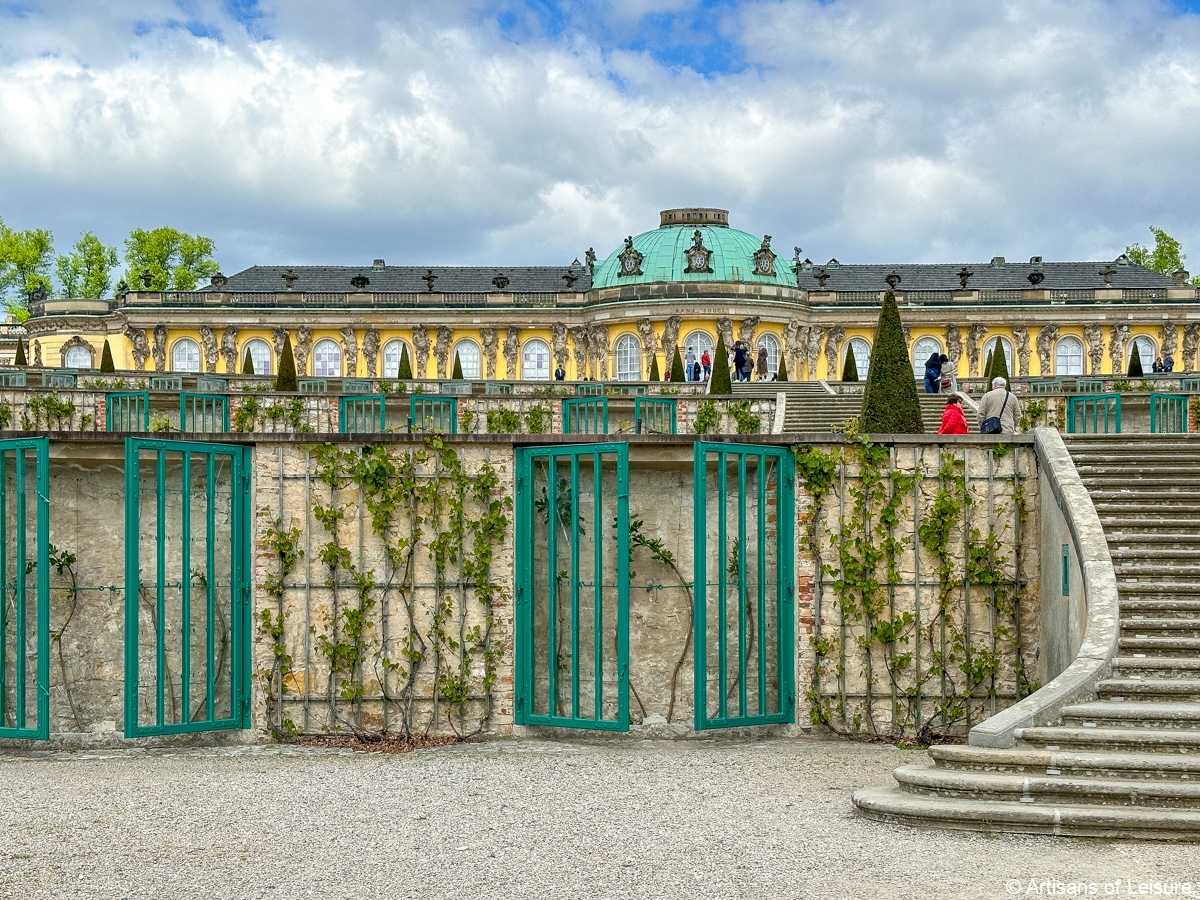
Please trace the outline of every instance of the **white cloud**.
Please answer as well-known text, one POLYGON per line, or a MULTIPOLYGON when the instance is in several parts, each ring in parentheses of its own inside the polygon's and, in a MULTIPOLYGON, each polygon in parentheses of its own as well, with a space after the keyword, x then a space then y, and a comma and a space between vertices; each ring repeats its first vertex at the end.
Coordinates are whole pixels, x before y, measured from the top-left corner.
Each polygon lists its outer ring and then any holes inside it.
MULTIPOLYGON (((655 227, 659 208, 692 203, 727 206, 735 226, 775 235, 778 247, 801 244, 813 259, 890 260, 1105 257, 1158 224, 1182 239, 1200 270, 1200 226, 1190 214, 1200 199, 1194 159, 1200 135, 1200 31, 1196 17, 1170 18, 1165 6, 1049 0, 987 4, 791 0, 746 4, 721 26, 735 31, 751 66, 738 74, 703 74, 660 64, 652 53, 599 46, 575 25, 562 38, 510 43, 473 8, 425 4, 281 2, 260 25, 268 37, 256 39, 212 2, 189 4, 187 16, 166 0, 88 9, 60 0, 28 19, 0 19, 0 211, 12 227, 52 226, 62 248, 87 228, 114 242, 131 228, 167 223, 216 237, 226 269, 267 262, 354 262, 380 256, 403 263, 565 264, 592 245, 602 257, 628 232, 655 227)), ((648 4, 626 0, 618 14, 634 21, 648 4)))

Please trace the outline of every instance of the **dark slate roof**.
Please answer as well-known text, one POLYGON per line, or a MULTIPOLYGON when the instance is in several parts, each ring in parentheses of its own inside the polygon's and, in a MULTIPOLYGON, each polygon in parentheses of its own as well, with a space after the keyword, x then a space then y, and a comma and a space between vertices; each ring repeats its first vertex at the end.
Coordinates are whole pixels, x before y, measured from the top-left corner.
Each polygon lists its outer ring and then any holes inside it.
POLYGON ((368 291, 418 293, 430 290, 423 276, 430 271, 438 277, 433 283, 434 292, 456 292, 479 293, 499 290, 492 280, 501 274, 510 280, 504 290, 519 293, 558 292, 568 290, 564 275, 570 273, 577 278, 571 291, 587 291, 591 285, 591 276, 584 266, 488 267, 412 266, 393 266, 375 267, 369 265, 360 267, 340 266, 254 266, 230 276, 222 290, 229 292, 268 292, 285 290, 288 282, 281 276, 290 271, 297 277, 291 288, 298 292, 353 292, 352 278, 361 274, 369 279, 368 291))
MULTIPOLYGON (((1037 287, 1044 290, 1123 288, 1165 288, 1177 286, 1173 279, 1137 265, 1101 262, 1007 262, 1001 266, 990 263, 966 263, 965 268, 974 274, 967 280, 967 290, 1018 290, 1030 288, 1029 274, 1039 270, 1045 278, 1037 287), (1107 268, 1114 269, 1111 285, 1107 284, 1100 271, 1107 268)), ((811 270, 802 266, 798 280, 799 288, 819 291, 818 272, 822 267, 829 276, 825 289, 839 292, 887 290, 886 276, 893 272, 901 277, 897 291, 943 291, 960 289, 959 271, 964 268, 964 263, 950 264, 902 264, 886 265, 814 264, 811 270)))

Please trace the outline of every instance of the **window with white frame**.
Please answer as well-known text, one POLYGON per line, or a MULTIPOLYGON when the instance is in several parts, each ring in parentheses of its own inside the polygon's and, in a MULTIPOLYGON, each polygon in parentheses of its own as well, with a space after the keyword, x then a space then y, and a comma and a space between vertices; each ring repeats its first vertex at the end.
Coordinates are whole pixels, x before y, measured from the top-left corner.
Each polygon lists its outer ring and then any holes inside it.
MULTIPOLYGON (((869 342, 862 338, 857 337, 849 339, 845 347, 844 354, 853 353, 859 380, 865 380, 869 371, 871 348, 869 342)), ((843 354, 843 369, 846 358, 843 354)), ((834 377, 831 372, 829 377, 834 377)))
MULTIPOLYGON (((405 342, 399 339, 389 340, 384 346, 382 359, 383 359, 382 377, 390 379, 398 378, 399 368, 401 357, 406 346, 405 342)), ((412 361, 411 354, 409 358, 411 367, 412 361)))
POLYGON ((632 335, 627 334, 618 339, 615 350, 616 356, 616 381, 641 381, 641 345, 639 339, 632 335))
POLYGON ((481 355, 479 345, 470 340, 465 340, 458 343, 455 349, 462 371, 462 378, 472 380, 479 379, 481 375, 481 355))
POLYGON ((522 350, 522 378, 526 380, 549 380, 551 375, 550 358, 550 347, 544 340, 534 339, 526 342, 522 350))
POLYGON ((342 352, 341 347, 336 341, 329 339, 321 339, 314 345, 312 353, 312 374, 316 377, 340 377, 342 373, 342 352))
POLYGON ((1128 367, 1132 359, 1133 346, 1137 346, 1141 365, 1144 373, 1150 373, 1157 354, 1156 345, 1152 338, 1143 334, 1137 334, 1130 342, 1126 354, 1126 365, 1125 372, 1128 372, 1128 367))
POLYGON ((249 354, 256 375, 272 375, 272 351, 270 345, 262 339, 253 339, 246 342, 243 348, 242 358, 249 354))
POLYGON ((68 349, 64 358, 64 364, 66 368, 81 369, 92 369, 92 352, 86 347, 77 345, 68 349))
POLYGON ((918 339, 913 346, 913 366, 914 376, 918 379, 923 379, 925 370, 926 362, 933 353, 941 354, 942 350, 941 342, 937 338, 927 336, 918 339))
MULTIPOLYGON (((761 349, 765 348, 767 351, 767 371, 768 377, 777 374, 778 370, 780 355, 780 345, 778 339, 773 335, 768 333, 760 336, 756 343, 756 349, 761 349)), ((756 355, 756 367, 757 365, 757 353, 756 355)))
POLYGON ((709 354, 711 363, 715 349, 715 341, 708 333, 700 330, 696 330, 689 333, 680 346, 681 358, 686 358, 686 351, 690 347, 693 351, 696 360, 699 361, 706 350, 709 354))
POLYGON ((1084 349, 1082 342, 1075 336, 1064 336, 1057 341, 1055 352, 1055 374, 1060 376, 1079 375, 1084 375, 1083 360, 1084 349))
POLYGON ((181 338, 175 342, 172 348, 171 363, 172 371, 183 373, 200 373, 200 347, 194 340, 187 338, 181 338))

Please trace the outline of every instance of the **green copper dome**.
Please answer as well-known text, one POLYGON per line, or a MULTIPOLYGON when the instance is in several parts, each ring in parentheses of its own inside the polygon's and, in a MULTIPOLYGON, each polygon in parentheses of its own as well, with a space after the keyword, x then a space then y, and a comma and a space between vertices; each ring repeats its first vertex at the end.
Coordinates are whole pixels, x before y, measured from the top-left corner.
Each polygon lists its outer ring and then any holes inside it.
POLYGON ((793 262, 778 256, 774 257, 773 274, 761 274, 756 267, 756 256, 763 247, 764 239, 716 222, 727 220, 725 210, 665 210, 661 215, 662 227, 632 237, 632 248, 642 255, 639 266, 635 264, 636 256, 628 253, 629 240, 594 267, 592 288, 602 288, 665 282, 741 282, 796 287, 793 262), (698 258, 688 252, 697 249, 708 250, 706 271, 689 271, 689 264, 698 258), (697 231, 701 240, 698 248, 695 239, 697 231))

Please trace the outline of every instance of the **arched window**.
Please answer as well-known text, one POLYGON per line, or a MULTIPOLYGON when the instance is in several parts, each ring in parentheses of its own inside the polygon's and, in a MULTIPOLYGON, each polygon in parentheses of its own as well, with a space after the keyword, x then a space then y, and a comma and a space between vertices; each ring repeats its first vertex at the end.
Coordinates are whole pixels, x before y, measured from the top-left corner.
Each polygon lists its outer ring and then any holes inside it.
MULTIPOLYGON (((756 348, 765 348, 767 351, 767 369, 768 377, 774 376, 778 373, 778 369, 780 356, 780 345, 778 340, 773 334, 767 333, 760 336, 756 343, 756 348)), ((757 364, 757 354, 756 356, 756 366, 757 364)))
POLYGON ((1056 343, 1055 360, 1055 374, 1060 376, 1069 375, 1084 375, 1083 360, 1083 343, 1075 336, 1064 336, 1056 343))
POLYGON ((86 347, 77 345, 68 349, 65 355, 64 362, 65 367, 76 369, 92 369, 92 352, 86 347))
POLYGON ((1013 352, 1011 342, 1004 338, 1000 337, 993 337, 985 343, 982 358, 985 365, 989 354, 994 354, 998 345, 1002 349, 1005 358, 1006 368, 1010 375, 1014 375, 1013 360, 1013 352))
POLYGON ((1157 356, 1156 344, 1152 338, 1144 334, 1138 334, 1133 337, 1128 346, 1126 353, 1126 363, 1125 372, 1128 372, 1128 366, 1132 359, 1133 345, 1137 346, 1141 365, 1144 373, 1152 373, 1152 366, 1157 356))
POLYGON ((200 369, 200 347, 194 340, 187 338, 181 338, 174 343, 172 350, 172 371, 183 373, 198 373, 200 369))
POLYGON ((642 381, 641 367, 641 345, 639 339, 632 335, 626 334, 619 338, 615 346, 616 360, 616 381, 642 381))
POLYGON ((315 377, 340 377, 342 373, 342 351, 340 346, 336 341, 329 339, 321 339, 314 345, 312 353, 312 372, 315 377))
MULTIPOLYGON (((871 349, 868 341, 862 338, 856 337, 851 339, 846 343, 843 355, 843 369, 845 360, 845 354, 854 353, 855 365, 860 380, 865 380, 869 370, 871 349)), ((841 372, 835 373, 829 373, 830 378, 840 377, 841 372)))
MULTIPOLYGON (((715 350, 715 341, 708 333, 701 330, 696 330, 689 333, 683 342, 679 345, 681 358, 686 358, 687 348, 692 347, 696 360, 700 360, 703 353, 707 350, 711 360, 715 350)), ((666 363, 669 370, 672 361, 667 359, 666 363)))
POLYGON ((526 342, 523 348, 521 374, 524 380, 549 380, 551 375, 550 358, 550 348, 545 341, 538 339, 533 339, 526 342))
POLYGON ((253 339, 246 342, 243 346, 242 357, 243 361, 248 353, 252 361, 255 375, 272 375, 272 350, 269 344, 261 339, 253 339))
MULTIPOLYGON (((382 377, 389 379, 398 378, 399 368, 402 353, 406 346, 405 341, 398 339, 389 340, 384 346, 382 358, 383 362, 382 371, 382 377)), ((414 362, 410 350, 409 357, 410 368, 414 362)))
POLYGON ((913 346, 913 366, 914 376, 919 379, 924 379, 925 365, 932 353, 942 353, 942 345, 937 338, 927 336, 918 339, 913 346))
MULTIPOLYGON (((465 340, 458 343, 454 349, 458 357, 461 366, 463 379, 478 380, 481 376, 481 355, 479 345, 471 340, 465 340)), ((453 367, 453 353, 450 360, 453 367)))

